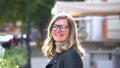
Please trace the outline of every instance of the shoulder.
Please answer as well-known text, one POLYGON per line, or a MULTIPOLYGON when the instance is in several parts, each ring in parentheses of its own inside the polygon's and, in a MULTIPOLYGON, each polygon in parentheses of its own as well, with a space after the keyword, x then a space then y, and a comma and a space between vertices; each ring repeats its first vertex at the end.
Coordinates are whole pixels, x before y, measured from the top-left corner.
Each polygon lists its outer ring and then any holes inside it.
POLYGON ((81 58, 78 53, 76 49, 75 48, 71 48, 69 49, 64 52, 63 51, 63 55, 62 53, 61 56, 60 60, 61 62, 64 66, 64 68, 83 68, 83 64, 81 58))
POLYGON ((72 47, 73 48, 70 48, 63 53, 63 55, 74 55, 72 56, 77 55, 79 56, 79 55, 76 49, 72 47))
POLYGON ((63 51, 63 55, 62 56, 67 59, 77 58, 75 59, 80 58, 80 56, 75 48, 71 47, 73 48, 70 48, 64 52, 63 51))

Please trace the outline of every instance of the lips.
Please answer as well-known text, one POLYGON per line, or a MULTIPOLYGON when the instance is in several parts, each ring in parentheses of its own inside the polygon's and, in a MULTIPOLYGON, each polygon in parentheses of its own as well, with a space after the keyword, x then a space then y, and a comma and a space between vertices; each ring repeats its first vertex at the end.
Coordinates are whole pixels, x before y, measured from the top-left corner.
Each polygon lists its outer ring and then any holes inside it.
POLYGON ((59 34, 55 34, 54 33, 55 37, 60 38, 64 36, 59 34))

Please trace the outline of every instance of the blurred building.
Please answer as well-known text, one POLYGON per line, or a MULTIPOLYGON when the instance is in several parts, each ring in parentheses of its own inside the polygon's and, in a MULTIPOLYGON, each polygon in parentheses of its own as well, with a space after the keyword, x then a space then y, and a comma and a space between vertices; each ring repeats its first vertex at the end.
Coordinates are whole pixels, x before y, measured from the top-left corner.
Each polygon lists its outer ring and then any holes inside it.
POLYGON ((84 68, 113 68, 114 66, 114 59, 113 61, 114 56, 113 53, 117 43, 120 43, 120 9, 120 1, 118 0, 84 0, 84 2, 78 2, 80 1, 74 2, 76 1, 72 2, 56 1, 56 3, 51 11, 52 15, 59 14, 57 13, 64 12, 69 13, 73 16, 77 23, 78 29, 79 39, 81 42, 81 43, 86 50, 87 53, 85 58, 84 61, 84 68))

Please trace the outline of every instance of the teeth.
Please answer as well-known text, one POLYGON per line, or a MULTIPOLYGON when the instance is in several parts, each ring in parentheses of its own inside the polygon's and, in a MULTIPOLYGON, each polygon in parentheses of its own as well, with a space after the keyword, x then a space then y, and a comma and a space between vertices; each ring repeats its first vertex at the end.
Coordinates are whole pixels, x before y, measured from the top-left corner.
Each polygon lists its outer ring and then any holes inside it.
POLYGON ((56 35, 58 37, 62 37, 60 35, 56 35))
POLYGON ((56 35, 57 37, 61 37, 63 35, 56 35))

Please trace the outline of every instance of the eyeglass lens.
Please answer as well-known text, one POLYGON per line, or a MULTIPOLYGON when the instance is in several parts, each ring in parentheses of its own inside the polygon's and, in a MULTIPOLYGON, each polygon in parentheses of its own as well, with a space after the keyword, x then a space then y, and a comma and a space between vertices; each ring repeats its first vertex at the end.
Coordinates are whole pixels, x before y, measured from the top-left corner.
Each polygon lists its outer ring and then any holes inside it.
POLYGON ((64 31, 69 27, 66 25, 53 25, 52 29, 53 27, 53 30, 57 30, 58 28, 62 31, 64 31))

